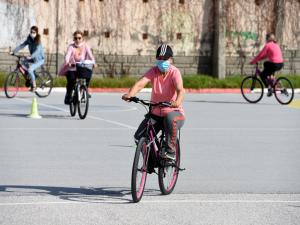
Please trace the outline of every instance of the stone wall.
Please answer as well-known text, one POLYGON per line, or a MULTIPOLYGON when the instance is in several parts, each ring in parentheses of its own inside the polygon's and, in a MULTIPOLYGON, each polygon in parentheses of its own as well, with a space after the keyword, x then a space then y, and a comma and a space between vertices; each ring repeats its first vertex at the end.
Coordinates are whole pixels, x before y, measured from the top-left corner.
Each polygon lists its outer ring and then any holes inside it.
MULTIPOLYGON (((95 54, 98 66, 95 70, 93 74, 104 77, 121 77, 125 75, 138 76, 143 75, 150 67, 154 65, 155 60, 154 56, 120 55, 109 55, 95 54)), ((211 57, 205 56, 176 56, 174 59, 174 63, 180 70, 183 75, 202 74, 211 74, 212 68, 212 64, 211 57)), ((243 75, 251 73, 253 69, 253 66, 249 65, 250 57, 229 56, 229 54, 226 58, 226 72, 227 76, 238 75, 243 75)), ((300 75, 300 50, 284 51, 284 57, 286 61, 284 69, 282 71, 283 74, 295 74, 300 75)), ((11 56, 6 52, 0 52, 0 71, 6 72, 12 70, 15 65, 15 58, 11 56)), ((45 66, 53 75, 56 74, 56 54, 47 54, 45 66)), ((63 61, 63 55, 58 55, 58 65, 61 65, 63 61)))
MULTIPOLYGON (((156 0, 40 0, 0 0, 0 24, 1 28, 0 47, 0 69, 7 71, 12 64, 12 58, 5 53, 9 51, 9 47, 14 47, 26 39, 31 25, 37 25, 42 35, 42 42, 47 53, 47 66, 55 75, 68 46, 72 41, 72 33, 78 28, 86 33, 85 39, 92 49, 99 65, 94 74, 105 76, 139 75, 144 73, 154 62, 153 54, 160 43, 166 42, 171 45, 175 53, 175 65, 179 67, 183 74, 212 74, 212 58, 215 23, 214 9, 216 0, 170 0, 166 1, 156 0)), ((275 32, 278 37, 278 41, 285 53, 286 62, 284 73, 299 74, 300 28, 299 18, 300 0, 226 0, 224 11, 226 15, 226 75, 249 73, 252 67, 247 64, 249 57, 254 55, 264 46, 264 40, 266 32, 275 32)))
MULTIPOLYGON (((143 75, 148 69, 154 65, 155 61, 155 56, 120 55, 111 55, 95 54, 96 59, 98 67, 94 70, 94 74, 104 77, 120 77, 129 75, 134 76, 143 75)), ((204 74, 211 74, 211 61, 210 57, 206 56, 178 56, 174 58, 174 63, 180 70, 184 74, 195 74, 199 73, 204 74)), ((58 57, 54 54, 46 54, 45 67, 54 75, 59 68, 63 62, 63 55, 59 54, 58 57), (58 59, 58 69, 56 62, 56 56, 58 59)), ((15 69, 15 64, 16 58, 8 54, 8 52, 0 52, 0 71, 6 72, 15 69)))

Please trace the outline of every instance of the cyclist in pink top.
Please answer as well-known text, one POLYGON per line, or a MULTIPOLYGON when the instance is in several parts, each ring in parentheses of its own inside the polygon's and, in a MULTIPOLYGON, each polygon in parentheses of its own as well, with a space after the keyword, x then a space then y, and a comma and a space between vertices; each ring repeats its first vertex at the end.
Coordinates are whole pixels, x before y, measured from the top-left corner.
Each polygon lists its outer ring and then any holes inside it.
MULTIPOLYGON (((152 67, 146 74, 130 88, 129 92, 123 95, 122 100, 129 101, 130 97, 133 97, 151 81, 152 89, 151 101, 156 102, 170 102, 172 107, 153 107, 151 113, 151 118, 156 121, 155 128, 159 130, 163 126, 166 136, 167 145, 165 150, 164 157, 169 160, 175 160, 175 146, 177 138, 177 131, 183 126, 185 118, 184 115, 184 111, 182 105, 184 94, 183 82, 180 71, 176 67, 172 65, 173 61, 173 52, 170 46, 163 43, 157 50, 156 57, 156 66, 152 67)), ((144 135, 147 120, 145 118, 140 125, 134 136, 137 141, 144 135)))
POLYGON ((280 48, 276 41, 274 33, 270 33, 266 35, 266 39, 267 43, 266 44, 259 54, 249 63, 251 64, 255 64, 261 60, 262 60, 266 58, 269 60, 264 62, 264 69, 260 75, 265 86, 268 87, 268 92, 267 96, 271 96, 272 94, 271 84, 268 84, 268 79, 273 80, 274 80, 274 77, 272 77, 275 71, 282 69, 284 65, 283 61, 282 53, 280 48))
MULTIPOLYGON (((93 67, 96 67, 95 59, 92 53, 90 48, 84 41, 83 36, 83 32, 82 32, 78 30, 73 33, 74 42, 68 46, 68 49, 66 54, 64 63, 60 69, 59 74, 60 75, 66 75, 67 81, 66 89, 66 94, 64 102, 66 104, 70 104, 71 100, 71 93, 75 85, 78 74, 77 73, 75 64, 79 62, 83 62, 87 60, 91 61, 93 63, 93 67)), ((92 70, 86 70, 87 74, 82 74, 86 80, 88 86, 91 78, 92 76, 92 70)))

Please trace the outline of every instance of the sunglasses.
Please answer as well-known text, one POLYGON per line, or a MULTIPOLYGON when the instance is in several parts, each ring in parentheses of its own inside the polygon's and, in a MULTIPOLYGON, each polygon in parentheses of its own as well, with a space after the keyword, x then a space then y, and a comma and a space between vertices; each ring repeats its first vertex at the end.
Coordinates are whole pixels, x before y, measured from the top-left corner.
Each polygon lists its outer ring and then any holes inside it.
POLYGON ((81 37, 74 37, 74 40, 81 40, 83 38, 81 37))
POLYGON ((36 32, 34 31, 29 32, 32 34, 36 34, 36 32))

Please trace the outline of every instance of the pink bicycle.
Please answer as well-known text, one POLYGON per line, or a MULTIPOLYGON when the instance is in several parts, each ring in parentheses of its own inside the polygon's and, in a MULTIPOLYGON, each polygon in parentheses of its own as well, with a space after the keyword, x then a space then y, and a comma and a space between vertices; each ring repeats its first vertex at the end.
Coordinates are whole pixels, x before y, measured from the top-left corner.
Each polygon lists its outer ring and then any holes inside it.
MULTIPOLYGON (((259 102, 262 98, 264 93, 264 86, 260 78, 261 71, 259 70, 258 65, 257 63, 256 66, 255 72, 253 75, 245 77, 242 82, 241 85, 241 92, 246 101, 250 103, 255 103, 259 102)), ((274 79, 270 78, 268 79, 268 83, 271 87, 271 92, 274 93, 275 97, 279 103, 284 105, 288 104, 293 100, 294 94, 294 89, 289 79, 285 77, 279 77, 274 79)))
POLYGON ((155 172, 154 173, 158 174, 158 178, 160 190, 164 195, 170 194, 174 190, 178 177, 180 171, 185 170, 180 168, 180 130, 177 141, 176 146, 175 161, 169 161, 161 157, 162 147, 166 144, 164 130, 162 129, 157 130, 154 126, 154 121, 150 113, 153 106, 169 107, 171 103, 165 102, 154 103, 146 100, 141 100, 135 97, 130 98, 130 102, 131 101, 142 104, 150 108, 145 107, 148 112, 145 116, 146 119, 148 119, 145 134, 138 142, 135 154, 134 159, 132 170, 131 185, 131 189, 132 197, 134 202, 139 202, 142 198, 146 182, 147 174, 155 172), (155 168, 158 168, 158 172, 156 172, 155 168))
MULTIPOLYGON (((22 86, 30 87, 31 85, 30 79, 28 74, 28 70, 26 66, 24 66, 26 60, 24 56, 14 55, 17 59, 16 63, 16 67, 13 71, 8 74, 5 80, 4 87, 5 94, 7 98, 14 98, 17 94, 19 90, 22 86), (22 76, 24 78, 24 82, 22 78, 22 76)), ((44 67, 45 66, 41 66, 41 68, 34 72, 36 79, 37 90, 35 92, 36 95, 40 97, 47 97, 51 92, 53 85, 53 79, 51 75, 44 67)))

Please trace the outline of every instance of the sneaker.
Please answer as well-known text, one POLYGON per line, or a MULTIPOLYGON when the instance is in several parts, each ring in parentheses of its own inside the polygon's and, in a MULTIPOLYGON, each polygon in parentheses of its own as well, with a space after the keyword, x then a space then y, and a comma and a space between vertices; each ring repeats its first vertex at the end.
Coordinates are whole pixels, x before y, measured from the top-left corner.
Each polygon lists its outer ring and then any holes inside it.
POLYGON ((28 90, 31 92, 36 92, 37 88, 36 87, 32 87, 28 90))
POLYGON ((70 105, 71 101, 71 97, 67 96, 65 96, 64 103, 64 104, 69 105, 70 105))
POLYGON ((175 151, 171 150, 168 150, 165 155, 165 157, 167 160, 171 160, 174 161, 175 159, 175 151))
POLYGON ((270 97, 272 96, 272 91, 273 93, 272 88, 268 88, 267 96, 270 97))
POLYGON ((164 147, 163 147, 161 151, 161 157, 167 160, 169 160, 174 161, 175 159, 175 151, 174 151, 171 149, 164 147))
POLYGON ((31 83, 30 80, 26 79, 25 84, 26 87, 30 87, 31 83))

